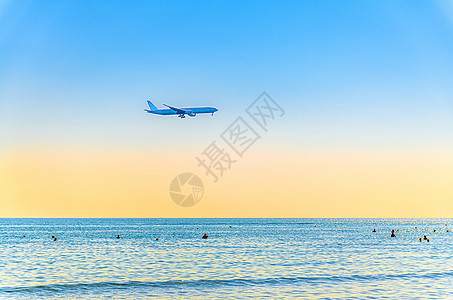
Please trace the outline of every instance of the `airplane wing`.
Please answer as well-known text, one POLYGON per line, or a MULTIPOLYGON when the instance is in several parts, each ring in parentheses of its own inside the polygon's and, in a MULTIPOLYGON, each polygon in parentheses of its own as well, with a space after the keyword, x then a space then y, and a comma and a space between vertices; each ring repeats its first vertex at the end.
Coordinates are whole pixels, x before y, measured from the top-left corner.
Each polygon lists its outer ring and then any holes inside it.
POLYGON ((164 104, 163 105, 175 111, 179 114, 183 114, 187 111, 179 108, 174 107, 164 104))

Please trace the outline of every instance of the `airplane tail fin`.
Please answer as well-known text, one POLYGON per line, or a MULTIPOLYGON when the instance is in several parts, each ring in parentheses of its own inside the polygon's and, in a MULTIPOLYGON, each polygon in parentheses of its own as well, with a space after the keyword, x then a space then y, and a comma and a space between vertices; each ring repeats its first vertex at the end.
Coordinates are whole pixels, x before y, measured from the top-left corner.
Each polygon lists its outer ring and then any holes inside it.
POLYGON ((152 103, 150 102, 152 101, 147 101, 148 104, 151 111, 156 111, 157 109, 157 107, 152 103))

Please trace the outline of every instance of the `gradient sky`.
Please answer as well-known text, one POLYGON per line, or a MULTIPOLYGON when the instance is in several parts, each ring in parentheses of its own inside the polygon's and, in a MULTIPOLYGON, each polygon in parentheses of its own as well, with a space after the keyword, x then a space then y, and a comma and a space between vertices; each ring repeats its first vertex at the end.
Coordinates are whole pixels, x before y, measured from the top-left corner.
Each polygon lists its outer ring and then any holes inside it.
POLYGON ((449 1, 180 1, 0 1, 0 217, 453 217, 453 2, 449 1), (195 158, 239 116, 246 116, 244 109, 264 91, 268 92, 286 111, 285 116, 275 121, 257 143, 215 184, 197 167, 195 158), (205 183, 205 195, 199 204, 191 208, 180 208, 169 199, 168 188, 173 177, 182 172, 197 172, 205 183), (176 106, 215 106, 220 110, 216 115, 183 119, 149 115, 143 111, 149 98, 159 107, 164 103, 176 106))

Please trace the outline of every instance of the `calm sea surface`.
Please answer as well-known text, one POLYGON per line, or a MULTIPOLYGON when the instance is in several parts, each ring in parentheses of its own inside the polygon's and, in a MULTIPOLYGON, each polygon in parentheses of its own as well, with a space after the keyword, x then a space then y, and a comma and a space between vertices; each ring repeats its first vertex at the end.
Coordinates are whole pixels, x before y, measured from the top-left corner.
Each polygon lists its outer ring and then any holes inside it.
POLYGON ((0 298, 23 299, 79 299, 216 298, 305 298, 328 299, 336 298, 403 299, 453 299, 453 219, 0 219, 0 298), (392 229, 398 230, 394 239, 389 236, 392 229), (430 241, 418 242, 425 234, 430 241), (205 232, 210 236, 207 240, 200 239, 205 232), (52 241, 51 235, 57 236, 58 241, 52 241))

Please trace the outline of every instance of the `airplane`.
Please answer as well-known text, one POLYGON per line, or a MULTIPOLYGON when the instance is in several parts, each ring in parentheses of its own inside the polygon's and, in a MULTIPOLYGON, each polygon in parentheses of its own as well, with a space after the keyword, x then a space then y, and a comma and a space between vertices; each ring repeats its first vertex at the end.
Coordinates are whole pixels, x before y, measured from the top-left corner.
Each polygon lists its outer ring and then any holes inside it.
POLYGON ((174 107, 164 104, 162 104, 170 109, 158 109, 151 101, 147 101, 148 105, 150 109, 145 109, 146 112, 159 115, 178 115, 181 119, 186 117, 184 116, 186 115, 190 115, 188 116, 194 117, 198 114, 207 113, 211 113, 213 116, 214 112, 218 112, 218 109, 213 107, 198 107, 178 108, 174 107))

